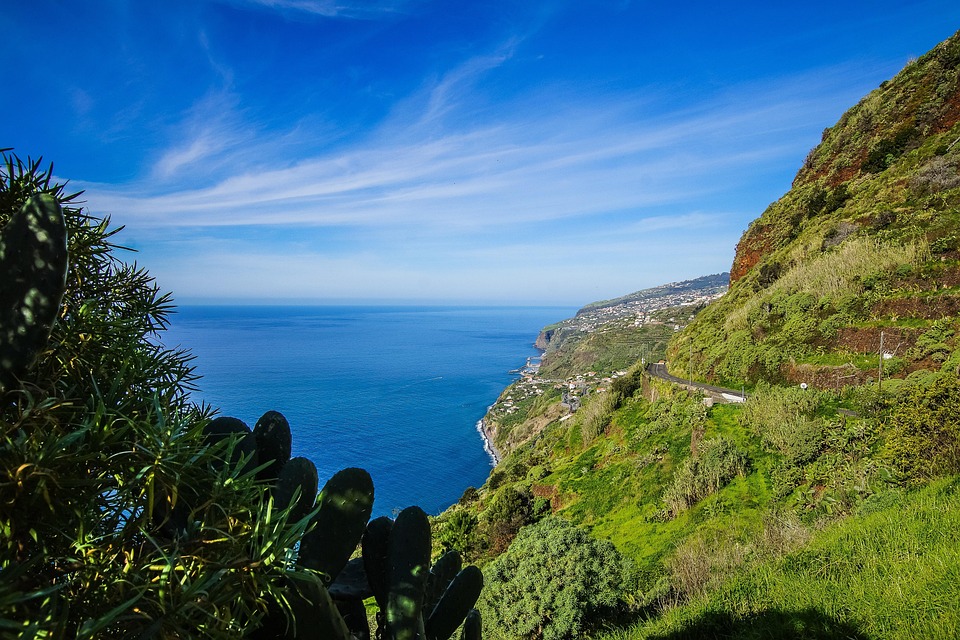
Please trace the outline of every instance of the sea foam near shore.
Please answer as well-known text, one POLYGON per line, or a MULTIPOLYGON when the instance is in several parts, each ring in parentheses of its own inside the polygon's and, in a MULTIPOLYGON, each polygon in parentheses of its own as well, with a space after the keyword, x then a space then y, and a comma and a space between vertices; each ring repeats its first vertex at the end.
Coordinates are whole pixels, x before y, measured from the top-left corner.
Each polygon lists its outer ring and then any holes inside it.
POLYGON ((480 433, 483 443, 484 450, 490 458, 492 467, 497 466, 501 460, 500 454, 493 444, 492 437, 484 419, 480 419, 476 424, 477 431, 480 433))

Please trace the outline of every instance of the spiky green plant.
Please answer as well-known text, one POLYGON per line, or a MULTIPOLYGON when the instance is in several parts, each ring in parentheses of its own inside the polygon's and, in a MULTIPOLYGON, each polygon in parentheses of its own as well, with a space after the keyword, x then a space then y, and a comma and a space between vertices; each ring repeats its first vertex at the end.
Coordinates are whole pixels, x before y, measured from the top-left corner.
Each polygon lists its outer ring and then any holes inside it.
POLYGON ((66 225, 60 205, 53 196, 42 194, 30 198, 19 211, 14 214, 0 231, 0 273, 3 279, 0 288, 0 388, 16 385, 19 376, 28 370, 46 344, 57 315, 65 288, 67 261, 66 225))
POLYGON ((40 160, 23 160, 5 151, 0 169, 0 229, 8 227, 29 202, 55 202, 62 211, 68 238, 69 263, 62 300, 57 300, 53 327, 34 356, 0 395, 0 634, 28 637, 241 637, 245 625, 257 623, 269 600, 283 600, 281 583, 286 573, 284 550, 295 546, 307 523, 287 522, 287 511, 274 511, 253 474, 237 465, 225 465, 237 444, 235 437, 208 446, 203 434, 209 411, 191 404, 188 395, 195 377, 188 353, 163 347, 160 339, 172 309, 169 295, 161 294, 146 270, 121 260, 110 220, 89 214, 77 205, 79 195, 66 192, 40 160))

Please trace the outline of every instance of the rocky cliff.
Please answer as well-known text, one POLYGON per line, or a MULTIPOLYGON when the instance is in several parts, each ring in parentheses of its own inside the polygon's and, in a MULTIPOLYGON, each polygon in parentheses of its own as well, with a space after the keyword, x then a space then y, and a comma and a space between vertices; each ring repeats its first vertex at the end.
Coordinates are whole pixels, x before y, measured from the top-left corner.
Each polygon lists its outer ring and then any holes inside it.
MULTIPOLYGON (((809 220, 842 217, 843 203, 856 192, 865 195, 869 184, 878 187, 887 182, 885 173, 896 164, 910 163, 898 172, 901 192, 923 167, 909 158, 930 157, 936 149, 950 161, 943 173, 951 173, 956 156, 950 154, 958 136, 951 134, 960 119, 960 81, 957 76, 960 63, 960 39, 957 34, 922 57, 910 63, 893 79, 885 82, 843 115, 837 123, 824 131, 821 143, 809 153, 795 177, 792 190, 770 206, 746 231, 738 244, 731 271, 731 281, 736 282, 757 266, 766 255, 792 242, 809 220)), ((890 209, 875 207, 853 221, 860 227, 872 225, 890 209)), ((912 208, 901 213, 912 219, 920 212, 912 208)), ((895 208, 907 203, 892 201, 884 204, 895 208)))

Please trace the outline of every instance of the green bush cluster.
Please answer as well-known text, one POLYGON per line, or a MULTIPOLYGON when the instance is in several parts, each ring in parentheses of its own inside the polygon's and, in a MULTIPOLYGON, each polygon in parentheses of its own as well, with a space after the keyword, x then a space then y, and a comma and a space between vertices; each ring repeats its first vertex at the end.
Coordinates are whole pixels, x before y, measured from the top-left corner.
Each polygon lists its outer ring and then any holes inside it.
POLYGON ((677 430, 688 432, 703 429, 707 416, 707 410, 700 397, 685 393, 677 393, 662 398, 651 404, 645 416, 650 423, 649 427, 645 431, 649 433, 677 430))
POLYGON ((915 484, 945 474, 960 473, 960 382, 953 373, 938 373, 933 375, 920 378, 901 386, 898 391, 899 397, 889 414, 889 434, 884 446, 883 455, 899 472, 906 483, 915 484))
POLYGON ((491 554, 496 555, 503 552, 510 544, 522 527, 537 521, 551 512, 549 502, 532 495, 528 489, 508 486, 500 490, 489 500, 488 505, 482 516, 482 526, 479 533, 482 537, 482 547, 491 554))
POLYGON ((636 393, 642 389, 645 370, 643 363, 638 361, 627 370, 626 374, 615 379, 611 385, 611 391, 614 395, 615 399, 616 408, 621 407, 626 401, 631 399, 636 393))
POLYGON ((585 530, 557 517, 551 517, 523 529, 508 550, 484 569, 485 587, 479 606, 485 621, 485 631, 489 637, 505 640, 559 640, 584 636, 626 609, 635 589, 635 573, 631 562, 622 556, 610 542, 595 539, 585 530))
POLYGON ((763 384, 758 386, 743 407, 738 419, 741 425, 758 436, 769 449, 782 455, 790 466, 801 465, 815 459, 824 446, 825 428, 823 419, 816 412, 824 405, 826 398, 823 392, 795 387, 776 387, 763 384))
POLYGON ((576 415, 576 423, 579 427, 582 441, 584 447, 588 446, 596 438, 603 433, 609 424, 611 417, 617 406, 618 396, 612 392, 590 394, 576 415))
POLYGON ((878 173, 888 168, 909 148, 914 145, 919 137, 919 133, 915 127, 908 125, 903 127, 889 137, 879 140, 869 151, 866 158, 861 167, 864 172, 871 173, 878 173))
POLYGON ((907 352, 907 357, 916 360, 930 358, 937 362, 944 362, 953 351, 952 343, 956 332, 954 327, 957 321, 953 318, 946 318, 935 321, 924 333, 919 336, 914 344, 907 352))

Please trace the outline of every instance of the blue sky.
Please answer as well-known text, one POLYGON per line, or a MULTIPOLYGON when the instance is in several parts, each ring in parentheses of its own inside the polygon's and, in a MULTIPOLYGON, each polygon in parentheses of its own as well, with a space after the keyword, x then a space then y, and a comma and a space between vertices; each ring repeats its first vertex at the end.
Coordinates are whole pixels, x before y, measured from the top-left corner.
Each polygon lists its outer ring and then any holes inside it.
POLYGON ((655 285, 728 270, 739 235, 766 206, 785 192, 806 154, 847 108, 960 27, 960 4, 952 0, 819 2, 654 2, 333 0, 48 1, 8 2, 0 14, 4 84, 0 106, 0 146, 54 161, 57 174, 85 192, 88 209, 127 227, 119 238, 180 303, 253 301, 556 304, 575 306, 655 285))

